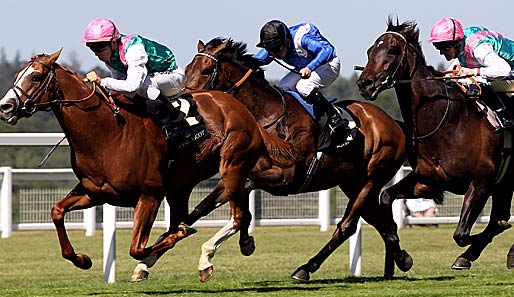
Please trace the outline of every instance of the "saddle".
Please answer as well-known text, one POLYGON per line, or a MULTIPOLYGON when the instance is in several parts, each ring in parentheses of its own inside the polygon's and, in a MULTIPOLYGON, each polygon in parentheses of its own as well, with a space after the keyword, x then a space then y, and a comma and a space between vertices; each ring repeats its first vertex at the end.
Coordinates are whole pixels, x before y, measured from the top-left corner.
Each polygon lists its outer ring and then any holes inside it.
POLYGON ((145 100, 147 111, 156 122, 160 126, 164 133, 169 147, 168 151, 174 153, 184 149, 192 144, 197 143, 210 136, 210 133, 206 127, 200 114, 198 113, 196 104, 191 94, 182 94, 179 96, 171 99, 161 95, 156 100, 145 100))
MULTIPOLYGON (((332 103, 335 101, 335 98, 330 101, 336 112, 330 119, 325 113, 320 114, 318 123, 320 124, 321 131, 317 150, 323 152, 333 151, 345 148, 356 137, 360 124, 360 120, 348 110, 347 105, 351 102, 345 101, 332 103)), ((315 113, 316 115, 316 107, 314 107, 315 113)))
POLYGON ((321 151, 326 152, 344 148, 354 139, 360 126, 360 121, 345 107, 350 103, 345 101, 334 103, 337 98, 327 98, 327 101, 330 102, 331 108, 335 109, 335 115, 340 117, 341 124, 338 128, 330 124, 331 120, 327 115, 324 110, 316 106, 317 105, 307 103, 297 92, 286 91, 301 104, 313 120, 317 122, 320 128, 320 138, 318 144, 317 151, 321 151))

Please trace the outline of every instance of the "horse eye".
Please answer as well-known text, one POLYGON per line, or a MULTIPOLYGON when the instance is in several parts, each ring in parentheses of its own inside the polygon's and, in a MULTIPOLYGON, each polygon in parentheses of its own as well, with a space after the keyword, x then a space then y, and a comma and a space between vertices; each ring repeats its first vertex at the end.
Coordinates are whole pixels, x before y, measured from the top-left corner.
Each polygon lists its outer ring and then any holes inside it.
POLYGON ((211 75, 211 74, 213 71, 214 70, 209 68, 207 69, 202 70, 202 75, 211 75))
POLYGON ((34 75, 31 77, 31 81, 36 82, 41 82, 43 80, 43 76, 41 75, 34 75))

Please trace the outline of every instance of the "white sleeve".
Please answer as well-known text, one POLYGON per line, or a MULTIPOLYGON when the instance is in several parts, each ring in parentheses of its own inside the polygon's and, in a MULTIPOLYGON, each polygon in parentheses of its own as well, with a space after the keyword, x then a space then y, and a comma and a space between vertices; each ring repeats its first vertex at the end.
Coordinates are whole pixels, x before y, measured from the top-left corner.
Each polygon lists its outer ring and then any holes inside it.
POLYGON ((117 79, 119 73, 112 71, 113 77, 111 78, 103 78, 101 81, 101 85, 108 89, 116 91, 131 93, 137 91, 142 85, 148 73, 146 66, 148 59, 147 54, 142 44, 137 44, 129 47, 125 55, 126 62, 128 67, 127 74, 125 79, 117 79))
POLYGON ((480 67, 480 76, 489 79, 503 78, 504 77, 509 76, 511 69, 510 65, 502 58, 496 54, 492 46, 488 43, 483 43, 474 48, 474 56, 477 61, 485 67, 480 67))

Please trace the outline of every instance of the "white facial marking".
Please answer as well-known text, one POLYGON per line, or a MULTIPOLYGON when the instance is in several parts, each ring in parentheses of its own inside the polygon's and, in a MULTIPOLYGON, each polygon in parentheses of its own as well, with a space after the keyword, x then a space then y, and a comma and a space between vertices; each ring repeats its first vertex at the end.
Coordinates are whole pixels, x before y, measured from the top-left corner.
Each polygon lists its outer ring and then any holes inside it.
MULTIPOLYGON (((27 68, 19 72, 18 76, 16 77, 15 84, 16 87, 21 88, 23 82, 26 77, 32 73, 36 71, 32 66, 28 66, 27 68)), ((10 88, 2 99, 0 99, 0 105, 3 104, 7 103, 9 99, 14 98, 16 98, 16 95, 12 87, 11 90, 10 88)))

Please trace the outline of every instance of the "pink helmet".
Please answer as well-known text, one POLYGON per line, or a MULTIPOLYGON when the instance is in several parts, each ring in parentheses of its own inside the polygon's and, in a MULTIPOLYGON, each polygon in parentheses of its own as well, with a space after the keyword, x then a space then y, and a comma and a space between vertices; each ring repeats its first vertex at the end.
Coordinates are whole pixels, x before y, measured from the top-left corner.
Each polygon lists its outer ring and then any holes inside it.
POLYGON ((448 41, 452 41, 459 40, 464 38, 463 26, 458 20, 451 18, 444 18, 439 20, 433 25, 431 30, 430 37, 426 42, 434 43, 448 41))
POLYGON ((101 18, 97 18, 92 20, 91 20, 87 26, 84 34, 84 38, 82 42, 99 42, 110 41, 113 39, 118 38, 119 34, 118 30, 113 22, 107 19, 101 18))

